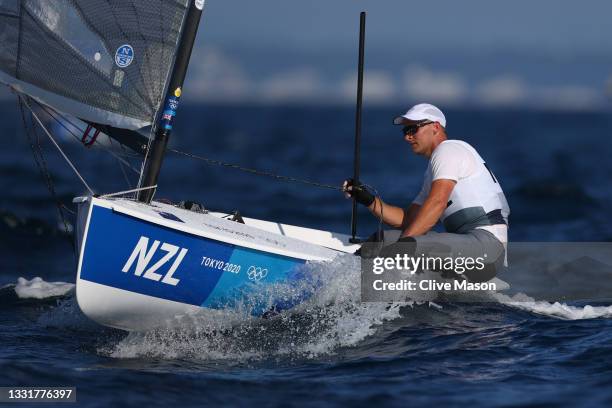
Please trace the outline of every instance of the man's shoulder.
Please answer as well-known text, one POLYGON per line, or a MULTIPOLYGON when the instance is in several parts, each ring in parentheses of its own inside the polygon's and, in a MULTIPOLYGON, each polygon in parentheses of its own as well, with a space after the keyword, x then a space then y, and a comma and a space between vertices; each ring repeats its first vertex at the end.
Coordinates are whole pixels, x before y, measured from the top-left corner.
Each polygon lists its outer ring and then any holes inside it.
POLYGON ((475 152, 475 149, 470 145, 468 143, 461 140, 453 139, 448 139, 439 144, 433 152, 432 159, 435 157, 445 156, 449 155, 454 156, 460 156, 475 152))
POLYGON ((477 171, 479 158, 478 154, 468 143, 455 139, 442 142, 433 152, 430 163, 432 169, 433 179, 446 178, 457 180, 468 177, 477 171))
POLYGON ((453 146, 460 146, 469 149, 474 149, 474 147, 467 142, 462 140, 456 139, 448 139, 443 141, 440 145, 441 146, 447 146, 445 147, 453 146))

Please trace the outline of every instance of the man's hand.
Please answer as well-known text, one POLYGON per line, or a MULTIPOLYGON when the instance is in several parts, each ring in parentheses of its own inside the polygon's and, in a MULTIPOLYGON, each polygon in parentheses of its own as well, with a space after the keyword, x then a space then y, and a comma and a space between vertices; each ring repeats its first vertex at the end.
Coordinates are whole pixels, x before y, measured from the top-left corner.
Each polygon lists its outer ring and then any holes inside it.
POLYGON ((368 207, 375 201, 375 196, 367 190, 363 184, 355 184, 353 179, 349 178, 344 181, 342 188, 346 198, 353 198, 359 203, 367 207, 368 207))

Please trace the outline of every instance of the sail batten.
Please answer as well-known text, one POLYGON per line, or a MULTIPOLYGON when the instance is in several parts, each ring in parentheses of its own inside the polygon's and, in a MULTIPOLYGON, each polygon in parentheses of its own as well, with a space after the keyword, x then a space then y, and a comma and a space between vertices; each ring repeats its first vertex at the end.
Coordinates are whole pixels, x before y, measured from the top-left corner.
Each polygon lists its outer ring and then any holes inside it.
POLYGON ((187 8, 188 0, 53 0, 0 0, 0 81, 58 110, 89 121, 119 128, 138 129, 152 124, 164 93, 166 80, 175 56, 180 30, 187 8))

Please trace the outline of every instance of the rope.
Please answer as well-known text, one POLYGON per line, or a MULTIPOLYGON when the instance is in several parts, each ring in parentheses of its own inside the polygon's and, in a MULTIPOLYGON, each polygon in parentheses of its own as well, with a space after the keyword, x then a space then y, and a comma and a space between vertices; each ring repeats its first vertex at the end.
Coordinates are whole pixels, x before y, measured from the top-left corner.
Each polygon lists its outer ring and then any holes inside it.
POLYGON ((195 154, 184 152, 174 149, 168 149, 168 151, 194 159, 208 163, 206 164, 231 168, 256 175, 270 177, 282 181, 298 183, 321 188, 334 190, 338 191, 342 191, 342 188, 337 186, 315 182, 308 180, 275 174, 271 172, 248 168, 237 165, 203 157, 195 154))
MULTIPOLYGON (((256 175, 270 177, 278 180, 297 183, 325 189, 329 189, 337 191, 342 191, 342 188, 337 186, 315 182, 308 180, 274 174, 274 173, 240 166, 235 164, 228 163, 218 160, 211 159, 190 153, 184 152, 174 149, 167 149, 168 151, 194 159, 199 160, 211 165, 226 167, 256 175)), ((384 216, 382 203, 382 199, 377 190, 373 187, 371 185, 363 184, 364 187, 370 189, 381 202, 381 213, 379 219, 377 231, 379 236, 381 235, 383 230, 384 216)))
MULTIPOLYGON (((82 143, 82 139, 66 126, 63 121, 67 122, 69 124, 81 133, 84 131, 81 129, 67 118, 54 110, 55 114, 49 111, 47 106, 41 104, 35 101, 39 108, 40 108, 51 118, 63 128, 70 134, 78 141, 82 143), (56 114, 63 120, 59 120, 55 115, 56 114)), ((94 142, 120 162, 129 168, 137 174, 139 174, 139 171, 133 167, 128 161, 121 157, 116 153, 109 149, 105 147, 99 142, 96 139, 94 142)), ((132 157, 134 156, 126 155, 126 157, 132 157)))
MULTIPOLYGON (((66 234, 68 236, 70 232, 66 218, 63 211, 66 211, 75 216, 75 212, 70 209, 60 201, 57 195, 50 172, 48 171, 47 164, 40 145, 40 140, 34 126, 30 128, 27 123, 22 100, 18 97, 20 112, 26 136, 30 144, 34 159, 40 172, 44 179, 48 189, 55 203, 66 234), (31 134, 31 130, 33 132, 36 138, 36 144, 35 144, 31 134)), ((74 242, 70 240, 74 252, 75 251, 74 242)))
MULTIPOLYGON (((255 175, 268 177, 282 181, 301 184, 319 188, 337 191, 342 191, 341 187, 309 180, 276 174, 268 171, 264 171, 208 158, 194 154, 173 149, 167 149, 167 151, 204 162, 209 165, 214 166, 219 166, 238 170, 255 175)), ((95 194, 56 142, 29 105, 26 100, 20 97, 20 107, 22 100, 28 108, 35 119, 81 181, 93 196, 95 194)), ((109 150, 107 150, 121 162, 140 175, 137 186, 140 186, 147 157, 149 153, 152 137, 149 141, 140 172, 133 168, 126 162, 109 150)), ((110 197, 127 194, 149 189, 155 189, 158 185, 145 187, 104 195, 101 197, 110 197)), ((56 117, 47 110, 45 106, 40 105, 47 115, 51 117, 73 136, 80 140, 74 133, 70 130, 56 117)), ((382 208, 378 227, 379 233, 382 229, 383 219, 382 208)), ((369 188, 375 192, 375 196, 382 200, 374 188, 364 184, 364 187, 369 188)), ((76 129, 80 130, 78 126, 66 119, 61 117, 76 129)), ((67 207, 60 203, 65 209, 73 213, 67 207)))
MULTIPOLYGON (((190 153, 184 152, 174 149, 167 149, 168 151, 194 159, 202 161, 210 165, 214 165, 231 168, 256 175, 270 177, 282 181, 298 183, 311 186, 339 191, 343 191, 341 187, 311 181, 292 177, 279 175, 269 172, 245 167, 217 160, 207 158, 190 153)), ((384 217, 382 202, 382 199, 375 188, 367 184, 363 184, 364 187, 369 189, 374 193, 375 197, 379 199, 381 203, 381 213, 379 219, 377 231, 377 235, 381 237, 383 229, 384 217)))
POLYGON ((113 193, 107 194, 100 196, 100 198, 106 198, 123 195, 127 194, 141 191, 146 190, 153 189, 157 188, 157 184, 153 186, 151 186, 139 188, 113 193))
MULTIPOLYGON (((141 185, 143 181, 144 174, 146 169, 145 168, 147 161, 151 148, 152 143, 154 138, 154 132, 155 126, 152 126, 148 140, 147 146, 144 157, 141 164, 141 168, 139 172, 139 177, 137 185, 137 187, 141 187, 141 185)), ((156 114, 157 116, 157 111, 156 114)))
POLYGON ((378 198, 380 202, 381 206, 380 211, 380 216, 377 231, 377 235, 378 237, 382 236, 383 231, 384 215, 384 207, 382 198, 379 194, 377 190, 372 186, 370 185, 364 184, 362 185, 366 188, 371 189, 375 196, 374 206, 373 210, 375 211, 377 202, 376 198, 378 198))
MULTIPOLYGON (((173 149, 166 149, 168 151, 191 158, 206 162, 207 164, 231 168, 246 172, 251 174, 269 177, 279 180, 298 183, 321 188, 342 191, 341 187, 288 176, 278 175, 271 172, 249 168, 213 159, 206 158, 202 156, 173 149)), ((72 130, 68 129, 63 122, 58 119, 55 115, 56 114, 81 133, 84 131, 68 119, 54 110, 55 114, 49 111, 47 106, 40 104, 36 101, 34 101, 48 116, 54 120, 77 140, 82 143, 81 138, 75 134, 72 130)), ((113 155, 116 159, 124 164, 137 174, 140 173, 140 177, 138 185, 141 183, 142 173, 142 169, 139 171, 133 168, 127 161, 120 157, 109 149, 104 149, 108 152, 113 155)), ((149 145, 147 149, 143 163, 145 162, 150 149, 151 138, 149 138, 149 145)), ((144 188, 140 190, 145 190, 148 188, 144 188)), ((140 191, 139 189, 131 191, 140 191)), ((70 163, 68 159, 64 156, 67 160, 70 163)))
POLYGON ((57 143, 33 110, 28 103, 24 98, 23 101, 30 111, 33 118, 37 121, 39 125, 55 146, 66 161, 80 180, 92 195, 95 194, 94 192, 80 174, 76 168, 57 143))

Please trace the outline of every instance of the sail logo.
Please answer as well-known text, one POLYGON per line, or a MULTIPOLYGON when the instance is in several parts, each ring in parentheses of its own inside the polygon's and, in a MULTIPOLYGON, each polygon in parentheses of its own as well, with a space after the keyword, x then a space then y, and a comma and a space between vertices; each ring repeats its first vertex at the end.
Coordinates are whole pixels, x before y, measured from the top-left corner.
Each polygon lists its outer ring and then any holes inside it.
POLYGON ((119 47, 116 51, 115 56, 115 62, 118 67, 123 68, 128 67, 132 62, 134 58, 134 51, 132 46, 128 44, 124 44, 119 47))
POLYGON ((122 272, 126 273, 130 271, 135 262, 134 275, 155 281, 174 286, 176 286, 181 280, 173 277, 173 276, 186 254, 188 249, 155 240, 149 247, 149 237, 141 236, 127 261, 123 267, 122 272), (166 253, 155 263, 149 267, 149 265, 158 249, 166 253), (174 257, 174 261, 164 275, 156 273, 161 267, 170 262, 174 257))

